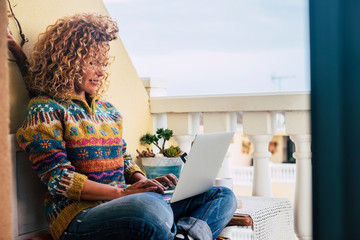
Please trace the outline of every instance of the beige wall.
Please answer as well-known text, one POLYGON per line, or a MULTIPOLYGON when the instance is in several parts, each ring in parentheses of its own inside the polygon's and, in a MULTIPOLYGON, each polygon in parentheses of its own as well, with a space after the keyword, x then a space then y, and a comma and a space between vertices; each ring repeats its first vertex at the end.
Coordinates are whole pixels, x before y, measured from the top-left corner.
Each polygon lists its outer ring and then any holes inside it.
MULTIPOLYGON (((124 137, 128 144, 128 150, 134 157, 136 148, 139 148, 139 137, 146 132, 152 132, 152 123, 151 116, 149 111, 148 96, 126 51, 121 40, 117 40, 111 43, 111 50, 110 55, 115 57, 115 61, 111 67, 111 74, 110 78, 111 84, 108 99, 117 107, 124 116, 124 137)), ((54 23, 59 18, 77 13, 92 12, 108 14, 106 8, 101 0, 64 0, 60 1, 52 0, 33 0, 29 1, 19 0, 10 0, 15 14, 21 24, 24 33, 29 40, 24 46, 25 53, 29 56, 33 45, 36 41, 39 33, 44 32, 47 26, 54 23)), ((10 67, 11 124, 10 125, 11 133, 15 133, 25 116, 26 107, 28 100, 28 96, 19 72, 15 64, 11 62, 10 67)), ((10 27, 15 37, 19 36, 14 20, 10 18, 9 21, 10 27)), ((120 28, 120 37, 121 35, 121 26, 120 28)))
POLYGON ((12 239, 11 234, 11 193, 11 169, 10 152, 8 139, 9 129, 9 105, 8 94, 9 90, 8 81, 8 60, 6 34, 7 19, 6 18, 6 0, 1 0, 0 3, 0 80, 1 84, 0 93, 0 103, 1 107, 0 116, 1 121, 0 122, 0 174, 1 178, 0 195, 0 211, 1 215, 0 220, 0 239, 3 240, 12 239))

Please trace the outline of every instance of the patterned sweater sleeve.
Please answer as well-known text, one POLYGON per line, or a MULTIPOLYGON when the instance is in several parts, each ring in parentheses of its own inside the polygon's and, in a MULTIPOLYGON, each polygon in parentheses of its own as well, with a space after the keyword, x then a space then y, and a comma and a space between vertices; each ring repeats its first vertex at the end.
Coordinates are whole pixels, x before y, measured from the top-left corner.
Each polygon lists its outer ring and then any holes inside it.
POLYGON ((17 139, 21 148, 30 153, 29 160, 31 161, 32 167, 37 173, 41 180, 48 187, 48 192, 52 195, 62 195, 69 198, 80 200, 81 192, 85 181, 87 177, 85 175, 75 172, 75 168, 67 158, 66 144, 63 138, 63 126, 62 122, 64 111, 56 102, 46 98, 30 100, 27 116, 21 127, 17 132, 17 139))
POLYGON ((131 155, 126 152, 127 145, 124 139, 123 140, 123 147, 122 149, 124 161, 124 166, 125 170, 124 173, 126 181, 128 182, 131 177, 135 172, 139 172, 143 175, 145 176, 145 175, 141 170, 132 160, 132 159, 131 155))

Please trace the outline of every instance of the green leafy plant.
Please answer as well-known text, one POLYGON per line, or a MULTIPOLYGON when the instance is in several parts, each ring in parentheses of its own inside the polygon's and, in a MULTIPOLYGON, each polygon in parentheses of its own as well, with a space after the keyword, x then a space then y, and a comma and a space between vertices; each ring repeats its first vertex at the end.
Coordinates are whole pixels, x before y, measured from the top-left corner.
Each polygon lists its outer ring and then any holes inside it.
MULTIPOLYGON (((151 145, 152 144, 157 147, 160 151, 161 154, 168 157, 176 157, 181 155, 181 151, 179 147, 175 147, 171 145, 169 148, 165 149, 166 143, 173 135, 173 131, 168 129, 159 128, 158 130, 157 128, 156 134, 146 134, 140 138, 140 142, 143 144, 147 144, 151 145), (160 147, 159 140, 163 139, 163 142, 160 147)), ((144 154, 138 152, 140 157, 144 154)), ((146 155, 142 157, 146 157, 146 155)))
POLYGON ((164 155, 168 157, 177 157, 181 155, 181 151, 179 147, 177 145, 176 147, 172 145, 170 147, 164 150, 164 155))

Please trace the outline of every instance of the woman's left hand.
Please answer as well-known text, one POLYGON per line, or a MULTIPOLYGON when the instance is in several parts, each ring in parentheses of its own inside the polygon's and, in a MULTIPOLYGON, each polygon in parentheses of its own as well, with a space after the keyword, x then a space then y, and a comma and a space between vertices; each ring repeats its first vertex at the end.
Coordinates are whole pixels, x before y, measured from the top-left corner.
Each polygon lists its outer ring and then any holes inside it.
POLYGON ((154 180, 155 180, 164 185, 164 186, 173 187, 173 185, 177 186, 178 178, 173 174, 172 173, 159 177, 154 178, 154 180))
POLYGON ((147 179, 143 179, 136 182, 124 189, 124 193, 127 195, 143 192, 156 192, 160 194, 164 194, 165 186, 164 186, 157 181, 155 180, 147 179))

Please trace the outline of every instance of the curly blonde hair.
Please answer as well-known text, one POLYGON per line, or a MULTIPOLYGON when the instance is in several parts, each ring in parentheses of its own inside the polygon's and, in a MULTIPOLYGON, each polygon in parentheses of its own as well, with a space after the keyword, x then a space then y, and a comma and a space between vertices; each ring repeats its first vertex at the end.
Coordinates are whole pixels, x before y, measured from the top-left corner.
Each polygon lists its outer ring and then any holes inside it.
MULTIPOLYGON (((60 19, 53 25, 48 26, 45 32, 39 36, 39 40, 35 45, 29 68, 29 73, 26 82, 27 88, 32 96, 44 94, 58 101, 69 99, 71 94, 75 91, 84 76, 85 70, 85 66, 95 59, 102 59, 101 65, 108 65, 107 54, 110 48, 109 42, 117 38, 118 29, 117 25, 110 17, 96 14, 78 14, 73 16, 60 19), (103 48, 106 51, 98 51, 103 48), (99 52, 103 52, 100 57, 99 52)), ((106 73, 103 78, 96 94, 101 95, 106 91, 108 84, 108 74, 106 73)))

